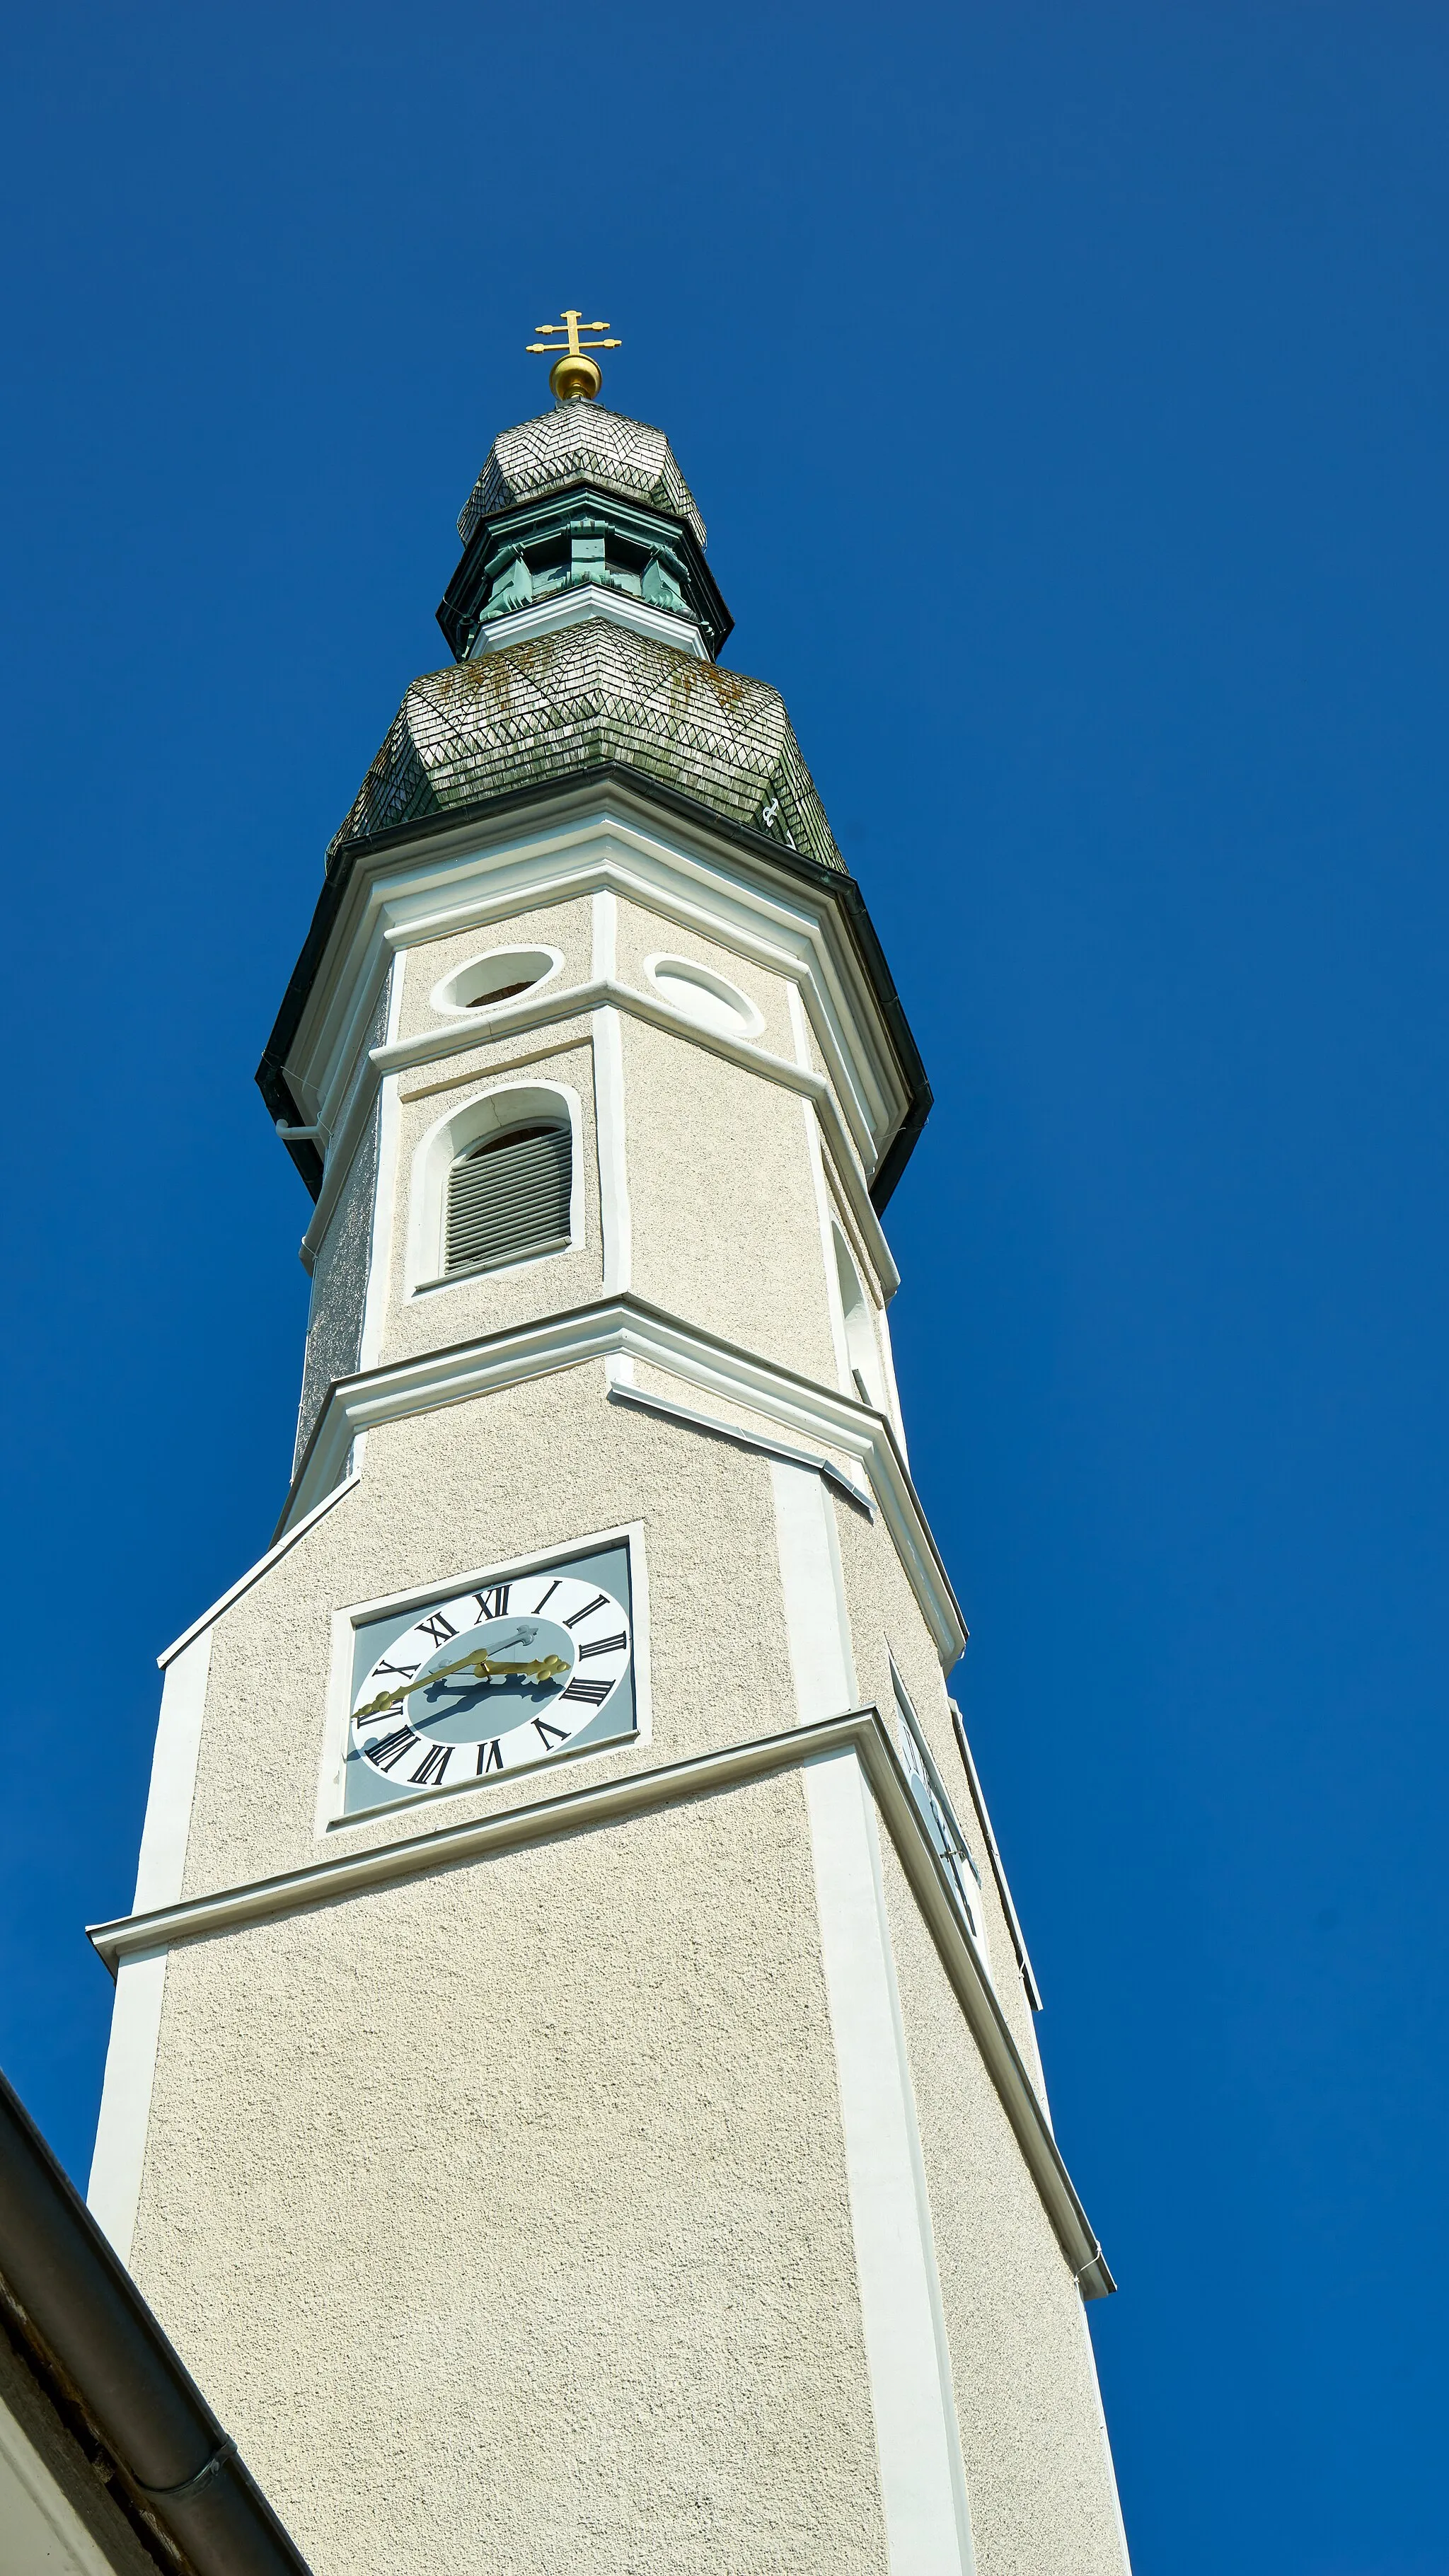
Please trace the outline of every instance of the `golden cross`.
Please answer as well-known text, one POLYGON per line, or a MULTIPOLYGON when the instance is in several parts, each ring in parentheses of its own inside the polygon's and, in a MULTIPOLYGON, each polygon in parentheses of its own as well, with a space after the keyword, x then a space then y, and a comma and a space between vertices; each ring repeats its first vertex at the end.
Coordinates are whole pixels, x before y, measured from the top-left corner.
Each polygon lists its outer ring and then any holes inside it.
POLYGON ((580 329, 591 332, 607 332, 609 325, 603 321, 583 322, 581 314, 577 309, 565 309, 561 322, 536 326, 541 335, 557 335, 567 332, 567 352, 547 346, 542 336, 539 342, 528 345, 526 353, 559 356, 566 354, 577 356, 586 348, 616 349, 622 345, 621 340, 608 338, 593 342, 581 343, 578 335, 580 329))
POLYGON ((579 332, 606 333, 609 326, 603 321, 584 322, 579 309, 565 309, 560 322, 536 326, 541 336, 535 343, 527 344, 526 354, 548 354, 555 362, 550 372, 550 386, 560 401, 574 397, 596 398, 602 380, 601 371, 589 351, 597 349, 618 349, 622 344, 617 337, 580 341, 579 332), (566 346, 559 348, 554 344, 566 335, 566 346))

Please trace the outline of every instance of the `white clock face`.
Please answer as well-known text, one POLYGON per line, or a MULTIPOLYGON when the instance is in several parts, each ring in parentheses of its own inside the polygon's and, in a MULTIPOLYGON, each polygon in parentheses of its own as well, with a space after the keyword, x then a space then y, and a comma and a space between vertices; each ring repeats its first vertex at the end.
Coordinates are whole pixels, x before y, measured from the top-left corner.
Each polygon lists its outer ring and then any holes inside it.
POLYGON ((631 1647, 628 1616, 620 1599, 591 1579, 544 1570, 433 1603, 370 1667, 355 1695, 352 1718, 353 1743, 366 1766, 396 1792, 451 1787, 518 1769, 566 1749, 571 1739, 595 1719, 628 1669, 631 1647))

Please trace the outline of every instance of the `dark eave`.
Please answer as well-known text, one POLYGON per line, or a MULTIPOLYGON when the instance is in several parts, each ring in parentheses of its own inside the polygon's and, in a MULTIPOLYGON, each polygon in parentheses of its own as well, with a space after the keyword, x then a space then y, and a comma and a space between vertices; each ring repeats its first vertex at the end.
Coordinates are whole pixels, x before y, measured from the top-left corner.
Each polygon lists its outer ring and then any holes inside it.
MULTIPOLYGON (((342 847, 326 879, 256 1078, 270 1114, 288 1124, 307 1124, 283 1071, 356 863, 507 814, 609 784, 665 809, 712 835, 729 841, 773 869, 796 877, 837 905, 885 1023, 907 1095, 907 1111, 885 1153, 869 1191, 878 1214, 883 1211, 904 1170, 929 1113, 933 1094, 861 891, 852 876, 788 849, 773 837, 733 823, 699 801, 625 764, 608 763, 420 818, 342 847)), ((323 1162, 311 1143, 291 1143, 287 1148, 314 1201, 322 1186, 323 1162)))

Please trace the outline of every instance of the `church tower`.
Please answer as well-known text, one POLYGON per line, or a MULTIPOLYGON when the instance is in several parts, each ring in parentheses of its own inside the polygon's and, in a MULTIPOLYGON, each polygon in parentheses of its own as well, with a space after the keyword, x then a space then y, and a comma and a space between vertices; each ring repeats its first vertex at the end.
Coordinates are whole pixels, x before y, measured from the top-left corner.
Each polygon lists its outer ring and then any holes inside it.
POLYGON ((878 942, 775 690, 719 662, 731 626, 694 498, 662 432, 605 409, 581 316, 565 314, 553 409, 498 436, 458 522, 463 551, 438 613, 453 662, 413 683, 341 828, 258 1080, 313 1206, 301 1250, 313 1280, 293 1480, 271 1547, 169 1650, 134 1910, 91 1935, 118 1984, 90 2201, 318 2576, 451 2576, 460 2569, 599 2576, 1120 2576, 1127 2561, 1083 2305, 1113 2284, 1054 2137, 1032 2027, 1038 1995, 947 1675, 965 1642, 959 1609, 911 1480, 886 1320, 897 1277, 881 1214, 924 1122, 930 1091, 878 942))

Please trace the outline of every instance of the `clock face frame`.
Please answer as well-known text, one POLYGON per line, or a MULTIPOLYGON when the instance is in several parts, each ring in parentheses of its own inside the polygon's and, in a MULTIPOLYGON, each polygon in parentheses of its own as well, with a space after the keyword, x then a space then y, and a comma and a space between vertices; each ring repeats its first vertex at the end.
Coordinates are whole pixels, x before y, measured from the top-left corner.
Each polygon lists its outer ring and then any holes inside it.
POLYGON ((636 1732, 628 1543, 620 1543, 439 1590, 422 1604, 357 1623, 343 1782, 345 1814, 490 1782, 636 1732))

